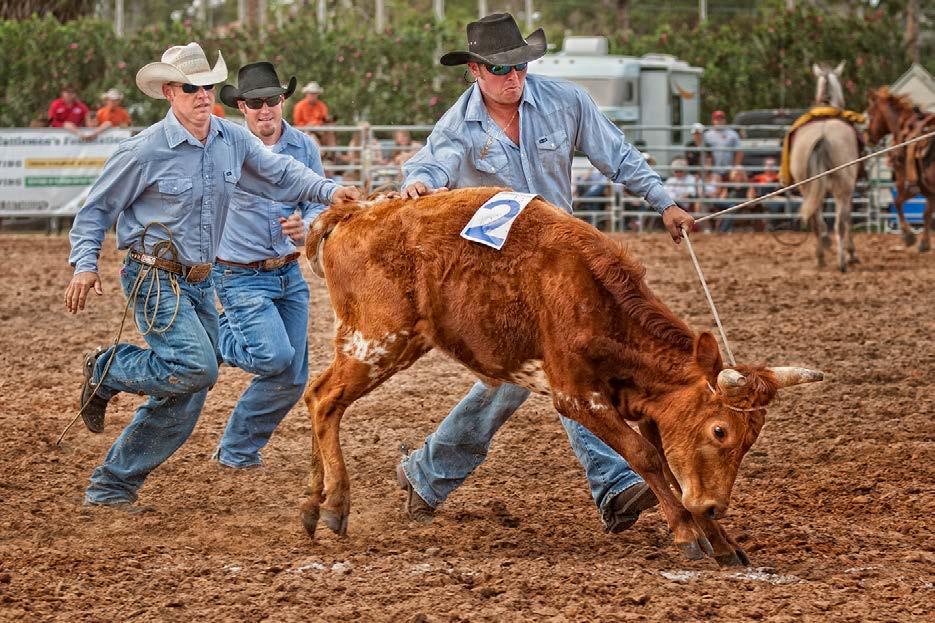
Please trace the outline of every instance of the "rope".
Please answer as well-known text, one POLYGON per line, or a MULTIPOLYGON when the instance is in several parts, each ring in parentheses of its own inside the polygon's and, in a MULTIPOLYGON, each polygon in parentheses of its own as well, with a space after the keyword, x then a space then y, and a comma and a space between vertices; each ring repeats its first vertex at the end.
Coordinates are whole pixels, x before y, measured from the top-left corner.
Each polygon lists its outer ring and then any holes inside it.
POLYGON ((928 133, 889 147, 866 155, 835 167, 826 171, 767 194, 715 213, 698 218, 694 222, 699 223, 709 219, 721 217, 726 214, 760 202, 826 176, 848 167, 906 146, 913 143, 935 137, 935 130, 928 133))
POLYGON ((736 363, 718 313, 694 251, 687 231, 682 226, 681 230, 693 263, 701 283, 706 297, 721 336, 731 366, 737 365, 736 363))
MULTIPOLYGON (((94 386, 87 399, 74 417, 64 429, 54 445, 59 446, 65 435, 81 416, 104 381, 112 364, 120 338, 124 329, 129 309, 133 305, 135 315, 139 308, 139 293, 144 280, 149 276, 150 282, 144 301, 141 317, 146 329, 138 323, 138 329, 143 337, 151 333, 161 334, 165 332, 175 323, 180 307, 181 292, 177 276, 173 273, 167 273, 171 289, 176 298, 176 303, 171 317, 165 325, 157 328, 155 324, 161 302, 161 284, 156 266, 142 265, 127 297, 127 301, 118 330, 111 345, 110 352, 99 381, 94 386), (155 300, 151 319, 147 308, 155 285, 155 300)), ((140 238, 141 251, 146 254, 145 238, 150 227, 154 225, 161 227, 166 231, 168 239, 155 243, 152 255, 165 258, 165 254, 171 252, 174 259, 178 256, 171 231, 163 223, 150 223, 144 229, 140 238)))

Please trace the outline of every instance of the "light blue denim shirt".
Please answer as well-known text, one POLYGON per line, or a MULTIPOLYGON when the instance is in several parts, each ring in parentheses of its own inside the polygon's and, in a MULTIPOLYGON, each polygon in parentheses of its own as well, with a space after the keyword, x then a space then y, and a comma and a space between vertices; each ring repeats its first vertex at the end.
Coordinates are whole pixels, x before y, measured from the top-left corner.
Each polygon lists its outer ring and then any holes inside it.
MULTIPOLYGON (((284 202, 313 201, 327 204, 340 185, 324 178, 290 156, 273 153, 245 128, 217 117, 212 117, 206 143, 202 144, 180 124, 170 109, 165 118, 137 135, 122 142, 106 163, 100 177, 93 186, 85 203, 76 216, 70 235, 72 248, 69 260, 76 272, 97 271, 98 258, 106 230, 116 221, 117 247, 141 249, 139 237, 148 223, 163 223, 171 233, 179 253, 178 261, 188 264, 213 262, 234 188, 239 187, 251 193, 284 202)), ((151 250, 153 243, 168 237, 161 227, 151 227, 147 235, 146 250, 151 250)))
MULTIPOLYGON (((249 193, 239 187, 234 189, 231 201, 231 207, 217 252, 217 258, 242 263, 250 263, 266 259, 289 255, 297 250, 292 240, 282 232, 279 217, 288 218, 298 209, 307 229, 313 220, 326 209, 325 205, 305 201, 294 203, 282 203, 249 193)), ((283 119, 281 138, 269 148, 272 153, 286 154, 322 176, 324 172, 318 146, 310 137, 294 128, 283 119)))
POLYGON ((424 147, 403 166, 405 177, 403 188, 419 180, 430 187, 508 186, 518 192, 537 193, 548 201, 570 212, 572 207, 572 160, 577 149, 583 152, 601 173, 645 199, 658 212, 675 203, 663 188, 660 177, 650 168, 640 152, 626 141, 623 133, 602 114, 593 101, 583 90, 570 82, 534 75, 527 75, 519 112, 520 144, 516 146, 488 116, 478 85, 472 85, 436 124, 424 147), (486 158, 481 157, 483 147, 492 137, 486 158))

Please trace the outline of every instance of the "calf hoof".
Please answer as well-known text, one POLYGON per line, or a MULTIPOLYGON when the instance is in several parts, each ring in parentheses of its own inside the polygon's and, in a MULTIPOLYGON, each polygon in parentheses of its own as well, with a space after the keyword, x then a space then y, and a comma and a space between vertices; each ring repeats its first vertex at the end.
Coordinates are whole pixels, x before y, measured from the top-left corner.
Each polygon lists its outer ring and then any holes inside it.
POLYGON ((349 513, 334 511, 323 507, 320 512, 321 521, 331 530, 339 536, 346 536, 349 517, 349 513))
POLYGON ((707 538, 702 536, 697 540, 693 542, 677 544, 682 554, 690 560, 699 560, 707 556, 714 556, 714 551, 707 538))
POLYGON ((750 562, 745 552, 742 548, 737 547, 734 551, 727 553, 715 556, 716 561, 720 567, 737 567, 742 566, 746 567, 750 566, 750 562))
POLYGON ((916 236, 913 232, 909 231, 903 231, 902 237, 906 246, 909 247, 913 246, 916 242, 916 236))
POLYGON ((844 273, 848 272, 848 268, 847 263, 842 261, 843 262, 839 262, 839 272, 844 273))
POLYGON ((923 253, 927 252, 931 250, 930 244, 928 240, 923 239, 923 241, 919 244, 918 249, 919 253, 923 253))
POLYGON ((848 259, 848 264, 855 265, 860 264, 860 261, 858 257, 854 256, 853 256, 848 259))
POLYGON ((307 508, 303 507, 300 513, 301 521, 306 532, 310 538, 314 539, 317 526, 319 519, 319 510, 317 506, 307 508))

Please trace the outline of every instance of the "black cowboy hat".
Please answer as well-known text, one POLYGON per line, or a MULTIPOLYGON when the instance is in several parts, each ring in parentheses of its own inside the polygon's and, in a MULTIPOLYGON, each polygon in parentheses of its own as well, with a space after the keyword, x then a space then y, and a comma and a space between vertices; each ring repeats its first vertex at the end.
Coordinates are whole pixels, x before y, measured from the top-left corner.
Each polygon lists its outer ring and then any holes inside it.
POLYGON ((467 34, 469 47, 468 51, 451 51, 440 58, 441 64, 451 66, 463 64, 472 61, 492 65, 515 65, 525 63, 542 57, 546 51, 546 39, 543 29, 538 29, 524 39, 512 15, 505 13, 496 13, 483 17, 479 21, 468 23, 467 34))
POLYGON ((264 98, 282 94, 285 98, 289 98, 294 92, 298 83, 295 76, 291 78, 287 87, 282 86, 273 65, 268 62, 257 62, 242 66, 238 73, 238 79, 239 89, 231 85, 224 85, 220 92, 219 97, 224 104, 233 108, 237 108, 237 100, 255 98, 264 98))

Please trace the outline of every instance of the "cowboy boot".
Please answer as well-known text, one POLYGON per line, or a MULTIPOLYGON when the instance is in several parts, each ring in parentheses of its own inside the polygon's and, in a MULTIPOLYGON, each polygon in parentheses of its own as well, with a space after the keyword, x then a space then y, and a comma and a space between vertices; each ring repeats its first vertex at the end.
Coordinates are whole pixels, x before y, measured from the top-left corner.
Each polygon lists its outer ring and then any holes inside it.
POLYGON ((101 433, 104 429, 104 420, 108 399, 103 398, 94 393, 93 373, 98 359, 105 350, 99 346, 96 350, 85 354, 83 364, 83 382, 81 390, 79 408, 81 408, 81 417, 88 430, 93 433, 101 433))
POLYGON ((636 522, 641 512, 657 505, 658 501, 651 489, 645 482, 640 482, 617 494, 611 501, 611 510, 604 523, 605 532, 616 534, 629 528, 636 522))

